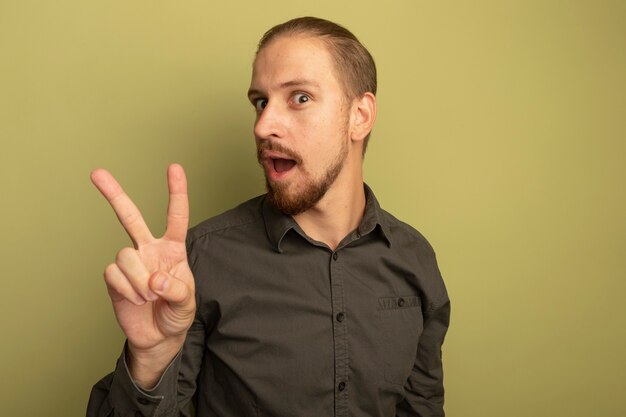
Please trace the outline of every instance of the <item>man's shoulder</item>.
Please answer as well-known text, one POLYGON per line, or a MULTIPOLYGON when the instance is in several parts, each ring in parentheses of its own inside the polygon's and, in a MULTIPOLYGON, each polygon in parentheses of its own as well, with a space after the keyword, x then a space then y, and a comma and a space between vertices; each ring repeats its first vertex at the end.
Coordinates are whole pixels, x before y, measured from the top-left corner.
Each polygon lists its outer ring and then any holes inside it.
POLYGON ((402 245, 413 244, 419 249, 429 252, 434 252, 434 251, 431 245, 424 235, 413 226, 399 219, 389 212, 381 208, 379 212, 382 220, 387 226, 390 233, 392 242, 396 242, 402 245))
POLYGON ((242 203, 237 206, 211 218, 205 220, 193 227, 188 231, 187 240, 191 242, 204 236, 222 231, 226 231, 262 221, 263 219, 262 209, 265 195, 260 195, 242 203))

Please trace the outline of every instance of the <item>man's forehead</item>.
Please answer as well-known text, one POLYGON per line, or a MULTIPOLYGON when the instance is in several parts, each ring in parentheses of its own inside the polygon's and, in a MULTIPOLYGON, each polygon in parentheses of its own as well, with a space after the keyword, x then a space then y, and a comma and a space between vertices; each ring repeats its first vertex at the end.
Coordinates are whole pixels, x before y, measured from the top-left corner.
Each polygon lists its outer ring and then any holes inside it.
POLYGON ((280 35, 266 44, 262 49, 258 51, 257 57, 265 55, 269 55, 276 56, 277 54, 281 55, 287 51, 294 53, 306 51, 307 54, 324 55, 328 53, 327 43, 319 37, 303 34, 288 34, 284 35, 280 35))
POLYGON ((316 38, 300 36, 284 36, 272 41, 259 51, 253 64, 252 85, 263 83, 272 88, 288 87, 297 84, 310 84, 318 87, 330 78, 335 78, 334 69, 331 57, 324 42, 316 38))

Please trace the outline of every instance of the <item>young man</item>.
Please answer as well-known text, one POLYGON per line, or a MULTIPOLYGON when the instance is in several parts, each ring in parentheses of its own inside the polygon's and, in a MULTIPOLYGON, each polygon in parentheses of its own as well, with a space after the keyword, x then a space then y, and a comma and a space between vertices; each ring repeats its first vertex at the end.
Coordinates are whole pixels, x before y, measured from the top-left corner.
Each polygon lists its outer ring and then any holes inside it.
POLYGON ((192 407, 198 417, 281 416, 444 416, 441 347, 448 326, 449 300, 431 247, 419 233, 381 209, 371 190, 363 183, 362 162, 367 140, 376 116, 376 70, 370 54, 349 31, 329 21, 313 18, 298 18, 270 29, 259 43, 248 96, 257 113, 254 130, 259 161, 265 171, 268 193, 186 231, 189 214, 183 168, 175 164, 168 168, 169 199, 167 232, 158 240, 151 235, 138 210, 111 175, 102 169, 92 172, 92 181, 109 201, 135 245, 121 250, 104 274, 118 321, 128 340, 115 372, 102 380, 93 389, 88 408, 88 416, 192 416, 192 407))

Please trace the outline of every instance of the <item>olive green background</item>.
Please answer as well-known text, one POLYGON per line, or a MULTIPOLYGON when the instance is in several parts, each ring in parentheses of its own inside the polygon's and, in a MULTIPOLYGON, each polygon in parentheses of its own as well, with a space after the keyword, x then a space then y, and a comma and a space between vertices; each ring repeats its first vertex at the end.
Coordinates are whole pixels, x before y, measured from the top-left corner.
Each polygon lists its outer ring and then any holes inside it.
POLYGON ((342 23, 355 32, 375 56, 379 71, 379 115, 365 163, 366 177, 385 208, 421 230, 435 247, 453 304, 452 324, 444 348, 448 415, 454 417, 626 416, 626 302, 626 195, 626 2, 618 1, 358 1, 274 2, 152 1, 0 1, 0 151, 2 259, 0 405, 4 416, 82 416, 92 383, 111 370, 124 341, 113 317, 101 273, 120 247, 130 244, 112 211, 88 181, 91 168, 109 167, 141 208, 155 235, 163 231, 166 203, 165 169, 169 162, 181 162, 188 171, 192 224, 264 191, 262 175, 255 162, 252 129, 254 111, 245 98, 256 41, 268 27, 298 15, 318 15, 342 23))

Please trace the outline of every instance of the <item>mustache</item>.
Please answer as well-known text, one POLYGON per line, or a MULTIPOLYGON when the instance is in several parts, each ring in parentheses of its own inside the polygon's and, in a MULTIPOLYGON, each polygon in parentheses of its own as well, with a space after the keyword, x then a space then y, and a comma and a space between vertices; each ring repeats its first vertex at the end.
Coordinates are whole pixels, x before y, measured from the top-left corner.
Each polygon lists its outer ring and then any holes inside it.
POLYGON ((266 141, 257 144, 257 159, 261 164, 263 157, 263 151, 272 151, 279 152, 285 155, 296 162, 298 164, 302 164, 302 159, 300 155, 294 151, 286 147, 279 143, 266 141))

